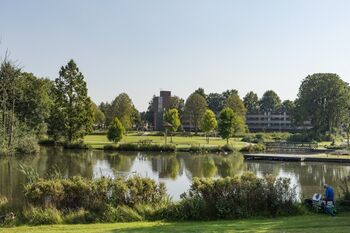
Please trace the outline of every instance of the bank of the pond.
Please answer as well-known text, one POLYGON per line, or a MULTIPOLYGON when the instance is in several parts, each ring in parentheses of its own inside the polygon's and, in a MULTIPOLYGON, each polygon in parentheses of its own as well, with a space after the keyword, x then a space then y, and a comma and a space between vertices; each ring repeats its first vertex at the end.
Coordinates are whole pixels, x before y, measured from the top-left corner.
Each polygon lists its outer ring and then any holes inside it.
POLYGON ((145 233, 158 232, 162 233, 173 232, 177 232, 181 233, 186 232, 200 232, 204 233, 215 232, 235 232, 239 233, 258 232, 291 232, 326 233, 330 232, 345 233, 350 232, 350 212, 343 213, 334 218, 324 215, 311 215, 279 218, 257 219, 253 219, 230 221, 187 222, 146 222, 124 223, 102 224, 74 225, 54 225, 33 227, 25 226, 10 228, 0 228, 0 233, 18 233, 22 232, 33 233, 39 233, 44 232, 48 233, 53 232, 68 233, 72 232, 79 233, 101 233, 122 232, 126 233, 131 232, 136 233, 140 232, 145 233))
POLYGON ((344 155, 324 154, 262 154, 258 153, 260 154, 244 154, 244 159, 247 160, 271 160, 280 161, 311 162, 324 162, 343 163, 350 163, 350 156, 348 155, 344 155))

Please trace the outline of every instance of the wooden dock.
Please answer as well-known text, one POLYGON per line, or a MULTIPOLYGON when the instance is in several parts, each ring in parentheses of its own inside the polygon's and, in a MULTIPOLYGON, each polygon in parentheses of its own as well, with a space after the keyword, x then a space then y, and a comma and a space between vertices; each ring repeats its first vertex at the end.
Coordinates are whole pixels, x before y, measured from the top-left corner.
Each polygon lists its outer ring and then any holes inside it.
POLYGON ((326 157, 318 157, 317 155, 313 154, 307 155, 287 154, 244 154, 244 159, 247 160, 263 160, 278 161, 282 161, 303 162, 327 162, 346 163, 350 163, 350 159, 348 158, 342 158, 342 156, 336 156, 334 155, 326 157))

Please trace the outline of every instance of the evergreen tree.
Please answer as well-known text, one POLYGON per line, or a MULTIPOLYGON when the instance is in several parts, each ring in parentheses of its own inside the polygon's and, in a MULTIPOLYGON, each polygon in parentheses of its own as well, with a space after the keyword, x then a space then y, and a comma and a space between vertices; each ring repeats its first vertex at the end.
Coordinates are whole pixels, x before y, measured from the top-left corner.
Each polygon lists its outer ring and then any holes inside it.
POLYGON ((92 130, 93 122, 93 113, 92 102, 88 96, 86 84, 83 74, 82 74, 74 61, 70 60, 66 66, 62 67, 59 73, 59 78, 56 78, 53 93, 53 106, 51 109, 51 116, 49 120, 49 135, 57 140, 62 137, 69 142, 76 140, 82 137, 92 130))

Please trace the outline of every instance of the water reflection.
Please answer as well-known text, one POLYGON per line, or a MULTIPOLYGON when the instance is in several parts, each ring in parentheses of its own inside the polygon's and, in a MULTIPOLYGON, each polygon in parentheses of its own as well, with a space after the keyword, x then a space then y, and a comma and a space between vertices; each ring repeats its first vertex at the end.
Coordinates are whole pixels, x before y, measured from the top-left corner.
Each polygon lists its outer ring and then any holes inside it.
POLYGON ((90 178, 96 178, 104 176, 112 177, 121 176, 130 176, 136 174, 154 179, 165 183, 169 193, 174 199, 178 199, 181 193, 189 189, 192 177, 223 177, 239 175, 247 171, 251 171, 260 176, 268 174, 272 174, 279 177, 290 177, 293 184, 297 186, 297 191, 304 196, 308 196, 315 192, 323 192, 322 188, 322 184, 326 182, 334 186, 337 194, 342 180, 350 174, 350 165, 348 164, 279 162, 259 161, 244 161, 242 154, 220 155, 203 155, 177 154, 164 154, 150 153, 146 154, 137 152, 129 153, 119 153, 99 151, 72 151, 50 148, 42 148, 40 155, 25 157, 6 157, 0 158, 0 194, 7 196, 14 205, 20 205, 23 198, 23 185, 25 180, 22 174, 18 170, 18 164, 21 163, 35 168, 39 173, 41 177, 49 177, 50 173, 56 169, 65 177, 70 177, 79 175, 90 178))

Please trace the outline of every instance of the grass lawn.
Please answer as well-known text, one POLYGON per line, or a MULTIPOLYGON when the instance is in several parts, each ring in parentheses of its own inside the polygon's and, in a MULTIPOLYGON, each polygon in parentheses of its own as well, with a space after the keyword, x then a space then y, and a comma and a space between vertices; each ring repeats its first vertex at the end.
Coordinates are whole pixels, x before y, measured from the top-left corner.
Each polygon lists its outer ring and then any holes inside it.
POLYGON ((46 233, 66 233, 70 232, 79 233, 130 233, 165 232, 163 233, 172 232, 178 233, 189 232, 199 232, 203 233, 210 232, 238 232, 242 233, 253 232, 287 232, 291 232, 296 233, 301 232, 314 233, 312 232, 323 233, 329 232, 336 233, 346 233, 350 232, 350 213, 344 213, 334 218, 326 215, 312 215, 269 219, 226 221, 194 222, 179 222, 175 223, 153 222, 120 223, 110 224, 73 225, 58 225, 34 227, 29 227, 25 226, 16 228, 0 229, 0 233, 16 233, 20 232, 33 233, 45 232, 46 233))
MULTIPOLYGON (((222 146, 226 144, 226 140, 219 138, 211 138, 208 145, 205 137, 197 136, 188 137, 182 136, 173 136, 173 143, 179 148, 186 148, 191 146, 191 144, 195 145, 206 146, 218 146, 218 145, 222 146)), ((164 136, 151 136, 149 135, 141 136, 134 134, 128 134, 122 139, 121 143, 135 143, 139 142, 143 140, 150 140, 154 143, 160 144, 164 144, 164 136)), ((106 135, 87 135, 84 139, 85 143, 92 146, 94 148, 102 148, 104 145, 111 144, 107 139, 106 135)), ((245 146, 246 144, 245 142, 241 142, 239 138, 231 138, 229 142, 233 147, 239 149, 245 146)), ((168 143, 170 143, 170 137, 168 137, 168 143)))

